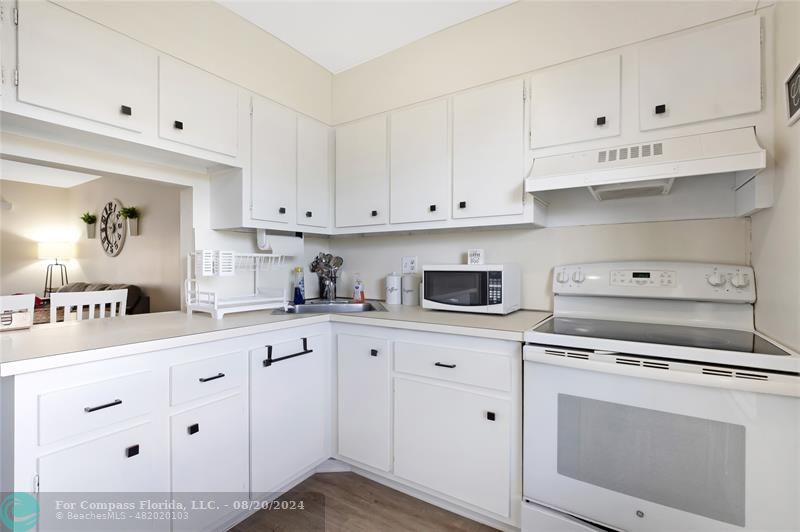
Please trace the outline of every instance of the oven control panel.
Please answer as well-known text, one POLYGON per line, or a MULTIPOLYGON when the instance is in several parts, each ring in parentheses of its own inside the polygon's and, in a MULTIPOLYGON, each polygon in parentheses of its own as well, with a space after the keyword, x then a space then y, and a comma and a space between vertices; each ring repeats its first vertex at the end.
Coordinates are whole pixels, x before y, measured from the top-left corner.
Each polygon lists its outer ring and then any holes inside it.
POLYGON ((754 273, 751 267, 747 266, 685 262, 631 261, 625 262, 588 263, 556 266, 553 277, 553 292, 557 295, 624 297, 708 301, 743 302, 751 303, 755 301, 754 273))

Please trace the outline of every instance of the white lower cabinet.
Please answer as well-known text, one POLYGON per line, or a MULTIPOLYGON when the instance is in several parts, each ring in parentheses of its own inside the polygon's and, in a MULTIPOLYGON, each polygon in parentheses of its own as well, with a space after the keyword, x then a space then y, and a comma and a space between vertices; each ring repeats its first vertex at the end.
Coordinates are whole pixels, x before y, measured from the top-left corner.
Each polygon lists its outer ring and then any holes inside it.
POLYGON ((394 471, 396 475, 504 517, 509 516, 511 412, 510 400, 445 386, 397 378, 395 384, 394 471))
POLYGON ((330 360, 327 334, 283 339, 250 352, 251 397, 251 455, 252 489, 254 497, 276 491, 331 456, 329 413, 330 406, 330 360))
POLYGON ((339 334, 337 339, 338 357, 338 451, 340 455, 360 463, 388 472, 391 467, 390 437, 391 419, 390 384, 390 349, 388 340, 363 336, 339 334))

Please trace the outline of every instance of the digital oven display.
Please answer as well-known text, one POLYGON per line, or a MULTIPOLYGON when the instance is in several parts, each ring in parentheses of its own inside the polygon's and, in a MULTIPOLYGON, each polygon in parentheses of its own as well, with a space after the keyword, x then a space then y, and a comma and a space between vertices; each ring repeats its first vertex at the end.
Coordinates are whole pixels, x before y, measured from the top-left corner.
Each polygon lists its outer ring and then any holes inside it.
POLYGON ((635 279, 649 279, 651 276, 650 272, 632 272, 632 277, 635 279))

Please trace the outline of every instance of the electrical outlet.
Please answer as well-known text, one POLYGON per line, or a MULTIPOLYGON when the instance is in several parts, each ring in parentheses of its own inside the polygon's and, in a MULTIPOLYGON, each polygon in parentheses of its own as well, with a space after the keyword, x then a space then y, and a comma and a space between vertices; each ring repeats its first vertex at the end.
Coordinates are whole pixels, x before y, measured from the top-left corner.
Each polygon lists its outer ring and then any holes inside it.
POLYGON ((415 256, 404 256, 402 259, 402 274, 417 273, 418 271, 418 258, 415 256))

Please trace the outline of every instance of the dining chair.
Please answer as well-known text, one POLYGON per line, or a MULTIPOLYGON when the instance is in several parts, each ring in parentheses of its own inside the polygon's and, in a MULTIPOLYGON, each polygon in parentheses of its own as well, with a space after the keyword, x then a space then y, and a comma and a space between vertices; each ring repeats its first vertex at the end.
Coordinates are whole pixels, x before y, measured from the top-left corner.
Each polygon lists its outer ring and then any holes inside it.
POLYGON ((55 292, 50 295, 50 323, 57 323, 58 309, 64 308, 64 320, 84 320, 84 307, 88 307, 88 313, 86 319, 90 319, 120 316, 125 316, 127 299, 127 289, 77 292, 55 292), (72 313, 72 308, 76 309, 74 317, 72 313), (100 312, 95 312, 98 307, 100 312))

